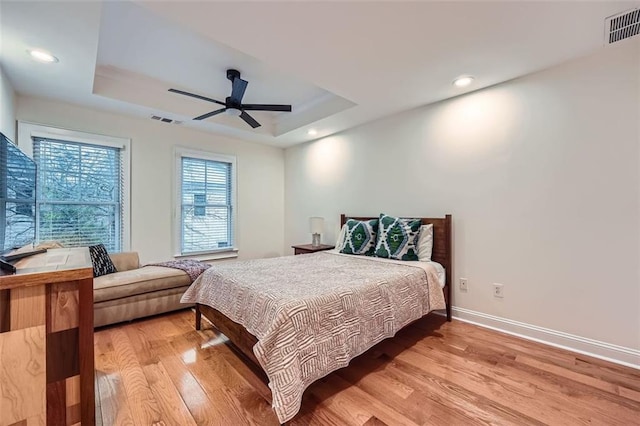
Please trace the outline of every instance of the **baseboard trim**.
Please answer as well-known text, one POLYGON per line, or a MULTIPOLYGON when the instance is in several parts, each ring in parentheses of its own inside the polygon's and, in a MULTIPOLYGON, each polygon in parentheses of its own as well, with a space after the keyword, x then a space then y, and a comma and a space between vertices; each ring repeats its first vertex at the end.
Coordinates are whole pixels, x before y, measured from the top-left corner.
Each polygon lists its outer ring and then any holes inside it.
POLYGON ((633 349, 591 339, 516 321, 454 306, 452 310, 453 318, 462 321, 526 339, 601 359, 640 370, 640 350, 633 349))

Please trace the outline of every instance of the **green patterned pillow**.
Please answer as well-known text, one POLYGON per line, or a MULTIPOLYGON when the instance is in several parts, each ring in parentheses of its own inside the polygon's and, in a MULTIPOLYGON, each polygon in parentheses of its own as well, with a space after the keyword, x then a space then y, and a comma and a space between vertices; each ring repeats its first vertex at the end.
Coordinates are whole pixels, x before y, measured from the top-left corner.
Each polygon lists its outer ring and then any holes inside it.
POLYGON ((339 251, 342 253, 348 254, 372 256, 374 253, 377 237, 378 227, 378 219, 374 219, 365 221, 360 221, 352 219, 348 219, 345 225, 346 229, 343 242, 343 248, 339 251))
POLYGON ((388 258, 407 261, 415 261, 419 260, 417 252, 417 245, 421 223, 421 219, 407 219, 397 218, 381 214, 379 222, 379 232, 375 252, 375 256, 384 258, 388 258))

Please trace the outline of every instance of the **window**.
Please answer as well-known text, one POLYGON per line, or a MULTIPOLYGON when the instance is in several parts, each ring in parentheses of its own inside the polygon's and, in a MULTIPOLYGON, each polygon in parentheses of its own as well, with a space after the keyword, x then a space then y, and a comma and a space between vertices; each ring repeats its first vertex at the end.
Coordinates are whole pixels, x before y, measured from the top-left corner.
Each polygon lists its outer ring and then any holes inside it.
POLYGON ((68 247, 79 247, 103 243, 109 252, 127 251, 129 235, 128 227, 128 141, 115 138, 65 131, 20 122, 19 129, 22 138, 27 130, 31 145, 33 157, 37 167, 36 214, 36 241, 56 240, 68 247))
POLYGON ((180 256, 196 255, 220 251, 234 251, 235 158, 231 157, 178 149, 176 155, 178 190, 177 199, 179 200, 177 225, 179 246, 177 249, 180 256))

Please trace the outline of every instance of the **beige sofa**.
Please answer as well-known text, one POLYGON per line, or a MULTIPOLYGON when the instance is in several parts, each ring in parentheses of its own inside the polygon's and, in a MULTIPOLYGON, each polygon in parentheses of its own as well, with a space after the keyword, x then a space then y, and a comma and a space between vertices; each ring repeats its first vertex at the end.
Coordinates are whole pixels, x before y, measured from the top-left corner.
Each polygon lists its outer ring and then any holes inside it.
POLYGON ((140 267, 139 258, 137 252, 125 252, 109 254, 118 272, 94 278, 94 326, 98 327, 116 323, 186 308, 191 305, 180 303, 180 298, 191 282, 186 272, 177 269, 155 266, 140 267))

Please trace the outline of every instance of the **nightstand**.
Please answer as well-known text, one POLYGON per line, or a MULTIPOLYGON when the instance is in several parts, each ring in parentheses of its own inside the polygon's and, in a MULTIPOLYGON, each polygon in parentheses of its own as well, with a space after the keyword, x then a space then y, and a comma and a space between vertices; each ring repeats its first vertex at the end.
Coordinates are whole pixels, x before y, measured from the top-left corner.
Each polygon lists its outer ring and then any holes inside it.
POLYGON ((294 254, 296 255, 312 253, 320 251, 331 250, 336 246, 322 244, 318 246, 314 246, 311 244, 304 244, 302 245, 293 245, 292 248, 294 248, 294 254))

